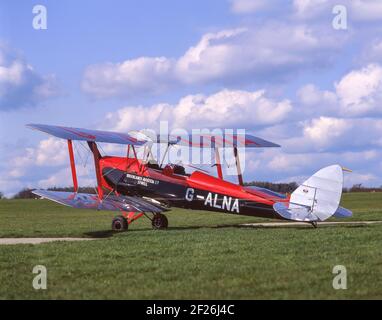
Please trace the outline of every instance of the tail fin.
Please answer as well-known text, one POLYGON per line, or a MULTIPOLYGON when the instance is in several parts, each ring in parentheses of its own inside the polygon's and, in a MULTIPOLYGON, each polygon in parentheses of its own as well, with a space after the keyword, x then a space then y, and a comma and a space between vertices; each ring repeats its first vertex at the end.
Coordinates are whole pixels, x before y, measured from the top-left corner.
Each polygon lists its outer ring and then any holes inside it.
POLYGON ((343 183, 343 171, 341 166, 337 165, 333 165, 324 168, 318 171, 301 185, 292 193, 289 204, 281 203, 274 204, 274 210, 284 218, 290 220, 311 222, 314 221, 323 221, 335 214, 338 209, 342 193, 343 183))

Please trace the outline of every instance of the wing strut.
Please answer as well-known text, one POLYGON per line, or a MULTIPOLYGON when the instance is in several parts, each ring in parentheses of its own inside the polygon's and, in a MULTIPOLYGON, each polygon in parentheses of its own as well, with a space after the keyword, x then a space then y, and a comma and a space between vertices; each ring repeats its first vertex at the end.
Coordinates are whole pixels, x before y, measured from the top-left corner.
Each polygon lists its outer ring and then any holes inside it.
POLYGON ((221 164, 219 152, 217 147, 215 147, 215 162, 216 164, 218 177, 223 180, 223 176, 221 164))
POLYGON ((95 169, 96 173, 97 183, 98 196, 101 201, 103 198, 102 180, 100 168, 99 163, 101 156, 99 151, 95 142, 89 141, 88 140, 88 144, 92 152, 94 157, 95 169))
POLYGON ((162 160, 161 165, 160 163, 160 168, 162 168, 164 161, 170 147, 170 143, 168 143, 164 154, 162 160))
POLYGON ((239 183, 239 185, 243 186, 243 179, 240 165, 240 161, 237 147, 234 147, 234 154, 236 163, 238 179, 239 183))
POLYGON ((72 175, 74 190, 75 193, 79 192, 78 191, 78 183, 76 169, 74 156, 72 140, 67 140, 69 153, 70 161, 72 175))

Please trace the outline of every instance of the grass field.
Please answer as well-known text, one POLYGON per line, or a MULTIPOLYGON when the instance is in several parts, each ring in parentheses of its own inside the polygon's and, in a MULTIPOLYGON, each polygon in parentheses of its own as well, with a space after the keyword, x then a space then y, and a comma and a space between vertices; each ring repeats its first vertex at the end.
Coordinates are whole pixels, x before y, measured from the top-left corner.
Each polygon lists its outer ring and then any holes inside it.
MULTIPOLYGON (((141 219, 132 225, 127 233, 115 234, 109 232, 113 213, 74 210, 43 200, 0 200, 0 237, 95 237, 96 241, 50 243, 35 245, 0 245, 0 299, 9 299, 193 299, 351 299, 382 298, 382 225, 321 227, 317 229, 293 227, 260 229, 240 228, 233 226, 242 223, 267 220, 221 214, 182 210, 174 210, 168 214, 170 228, 165 231, 153 231, 147 219, 141 219), (332 270, 335 265, 346 265, 348 276, 348 290, 334 290, 332 286, 332 270), (32 286, 34 265, 45 265, 48 270, 48 290, 34 290, 32 286)), ((351 220, 382 220, 382 193, 365 194, 344 194, 343 205, 355 211, 351 220)))

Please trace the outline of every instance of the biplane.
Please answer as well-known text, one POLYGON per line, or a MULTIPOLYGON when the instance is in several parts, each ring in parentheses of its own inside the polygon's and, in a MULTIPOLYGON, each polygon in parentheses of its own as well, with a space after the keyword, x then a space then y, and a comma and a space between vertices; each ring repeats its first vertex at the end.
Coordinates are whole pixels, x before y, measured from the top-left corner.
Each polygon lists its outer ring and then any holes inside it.
POLYGON ((321 169, 303 183, 290 195, 280 194, 264 188, 244 185, 238 150, 239 145, 245 148, 265 148, 280 147, 279 145, 248 134, 235 134, 229 137, 218 137, 202 135, 198 137, 167 136, 165 140, 159 135, 153 139, 138 138, 129 133, 122 133, 37 124, 29 124, 28 127, 67 140, 68 149, 74 192, 66 192, 42 190, 33 190, 36 195, 73 208, 114 211, 118 213, 112 220, 112 231, 126 231, 132 222, 143 216, 150 218, 153 229, 165 229, 169 226, 166 212, 172 207, 220 212, 231 214, 311 223, 315 227, 320 222, 333 216, 341 218, 352 216, 352 212, 339 206, 343 187, 343 168, 339 165, 332 165, 321 169), (182 165, 169 163, 158 163, 153 157, 150 147, 154 143, 166 143, 168 148, 174 145, 214 149, 216 176, 198 169, 189 174, 182 165), (87 144, 93 156, 97 183, 96 194, 79 193, 73 146, 73 141, 81 141, 87 144), (237 171, 238 184, 224 180, 219 148, 232 148, 237 171), (126 156, 113 156, 101 155, 97 142, 126 145, 126 156), (137 149, 142 147, 146 150, 142 158, 138 158, 137 149))

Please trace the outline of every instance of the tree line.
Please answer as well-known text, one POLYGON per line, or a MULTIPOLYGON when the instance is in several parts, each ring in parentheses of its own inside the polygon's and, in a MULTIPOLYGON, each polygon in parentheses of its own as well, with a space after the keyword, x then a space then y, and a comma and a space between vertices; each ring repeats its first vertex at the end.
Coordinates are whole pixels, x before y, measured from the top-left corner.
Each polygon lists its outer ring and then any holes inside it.
POLYGON ((254 186, 268 189, 272 191, 284 194, 288 193, 292 193, 298 186, 299 185, 295 182, 287 183, 276 183, 257 181, 251 181, 253 182, 244 183, 245 186, 254 186))
MULTIPOLYGON (((24 188, 14 195, 11 199, 38 199, 39 197, 32 193, 33 189, 28 188, 24 188)), ((46 190, 53 191, 57 191, 74 192, 74 188, 72 187, 51 187, 53 188, 49 188, 46 190)), ((91 187, 80 187, 78 191, 78 192, 83 193, 96 194, 95 188, 91 187)), ((5 199, 4 195, 0 191, 0 199, 5 199)))
POLYGON ((362 186, 362 184, 356 184, 349 188, 345 188, 344 187, 343 192, 382 192, 382 186, 374 188, 366 187, 362 186))
MULTIPOLYGON (((254 182, 245 183, 245 185, 250 186, 255 186, 264 188, 280 193, 291 193, 299 186, 296 182, 286 183, 278 183, 264 182, 252 181, 254 182)), ((345 193, 358 192, 382 192, 382 186, 373 188, 367 187, 362 186, 362 184, 354 184, 352 187, 348 188, 343 188, 343 192, 345 193)))

